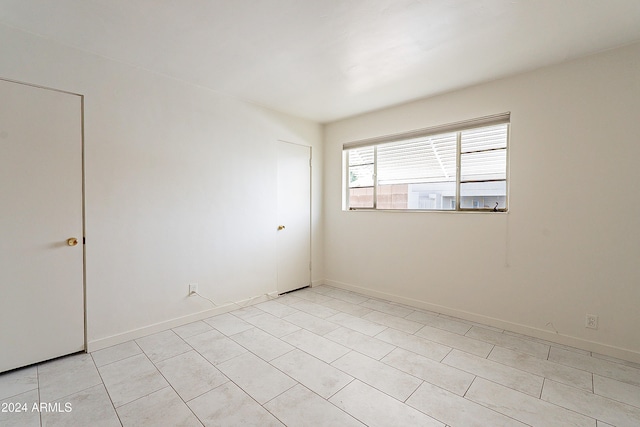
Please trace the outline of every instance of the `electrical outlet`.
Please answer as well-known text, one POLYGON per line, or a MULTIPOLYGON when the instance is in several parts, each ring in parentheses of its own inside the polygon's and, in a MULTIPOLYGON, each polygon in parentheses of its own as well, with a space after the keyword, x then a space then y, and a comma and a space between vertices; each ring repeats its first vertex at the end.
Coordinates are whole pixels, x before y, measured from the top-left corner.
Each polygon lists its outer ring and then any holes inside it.
POLYGON ((189 284, 189 294, 190 296, 195 294, 198 293, 198 284, 196 283, 191 283, 193 284, 189 284))
POLYGON ((595 329, 599 328, 598 327, 598 315, 586 314, 585 325, 586 328, 595 329))

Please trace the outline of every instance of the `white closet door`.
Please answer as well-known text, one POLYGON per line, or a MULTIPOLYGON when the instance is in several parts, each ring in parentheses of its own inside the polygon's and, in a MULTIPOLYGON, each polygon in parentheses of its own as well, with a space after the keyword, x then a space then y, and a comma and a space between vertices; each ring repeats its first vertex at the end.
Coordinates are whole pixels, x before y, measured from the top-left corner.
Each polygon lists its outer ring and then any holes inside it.
POLYGON ((310 216, 311 178, 310 169, 311 147, 304 146, 278 141, 278 195, 277 258, 278 292, 283 293, 310 285, 311 279, 310 263, 311 257, 311 227, 310 216))
POLYGON ((83 228, 82 207, 82 98, 76 95, 0 80, 0 372, 83 350, 84 342, 83 228))

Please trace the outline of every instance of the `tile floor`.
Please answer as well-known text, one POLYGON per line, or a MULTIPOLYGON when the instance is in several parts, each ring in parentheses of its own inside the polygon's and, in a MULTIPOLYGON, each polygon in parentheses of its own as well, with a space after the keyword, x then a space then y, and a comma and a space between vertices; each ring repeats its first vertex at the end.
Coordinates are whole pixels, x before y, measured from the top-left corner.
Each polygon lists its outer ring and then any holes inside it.
POLYGON ((0 375, 0 426, 359 426, 593 426, 640 426, 640 365, 393 303, 326 286, 319 286, 88 354, 73 355, 0 375))

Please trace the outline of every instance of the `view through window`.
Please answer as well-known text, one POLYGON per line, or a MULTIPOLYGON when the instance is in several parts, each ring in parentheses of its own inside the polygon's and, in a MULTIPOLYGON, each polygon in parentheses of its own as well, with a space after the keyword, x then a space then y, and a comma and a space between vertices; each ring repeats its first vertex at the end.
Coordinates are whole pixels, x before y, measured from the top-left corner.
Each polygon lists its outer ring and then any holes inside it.
POLYGON ((441 127, 344 145, 347 176, 346 180, 347 194, 346 205, 348 209, 410 210, 454 210, 507 211, 507 154, 509 123, 509 113, 441 127))

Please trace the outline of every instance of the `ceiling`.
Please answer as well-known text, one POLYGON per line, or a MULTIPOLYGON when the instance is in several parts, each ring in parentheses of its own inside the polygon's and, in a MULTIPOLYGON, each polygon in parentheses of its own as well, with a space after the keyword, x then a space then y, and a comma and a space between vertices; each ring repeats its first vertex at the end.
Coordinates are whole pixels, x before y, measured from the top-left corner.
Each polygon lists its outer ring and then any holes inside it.
POLYGON ((119 0, 0 0, 0 22, 76 48, 199 85, 229 95, 320 122, 326 122, 483 82, 575 58, 640 40, 640 0, 119 0))

